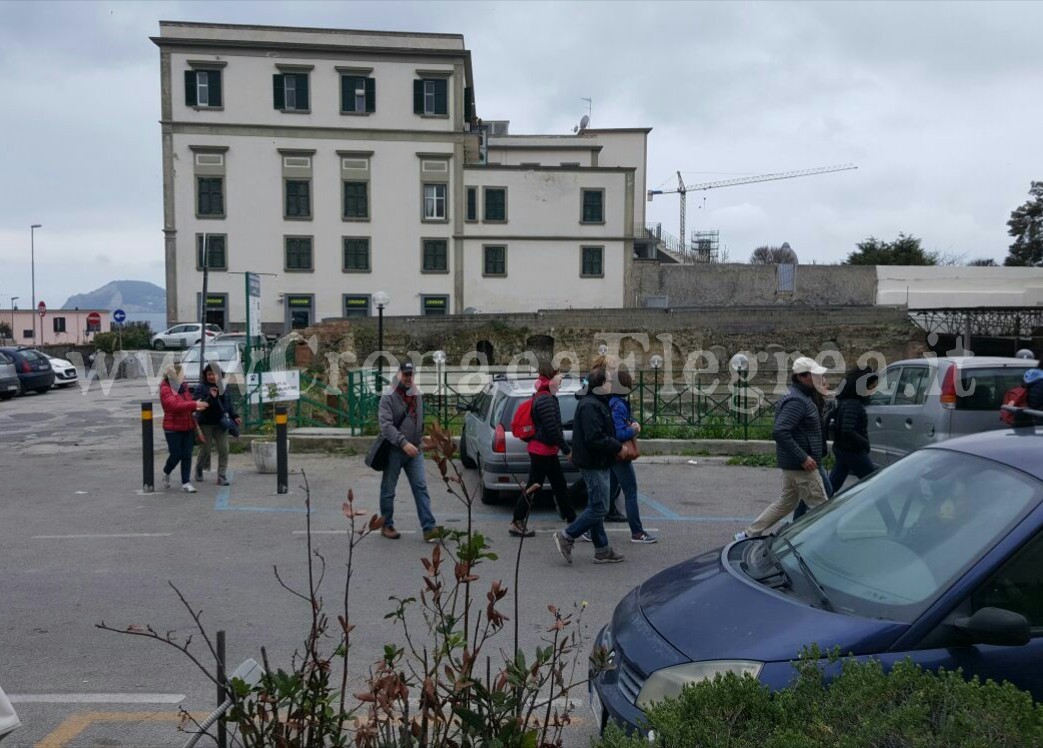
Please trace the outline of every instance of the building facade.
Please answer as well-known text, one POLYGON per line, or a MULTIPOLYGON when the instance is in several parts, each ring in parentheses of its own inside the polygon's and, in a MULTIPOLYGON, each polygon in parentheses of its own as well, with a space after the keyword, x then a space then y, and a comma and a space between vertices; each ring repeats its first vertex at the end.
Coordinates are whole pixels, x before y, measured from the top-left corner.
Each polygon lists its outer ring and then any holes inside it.
POLYGON ((200 318, 204 255, 208 260, 207 318, 227 330, 245 325, 245 272, 261 273, 261 317, 266 332, 281 332, 327 318, 377 314, 373 299, 378 290, 391 297, 384 313, 403 316, 623 306, 634 251, 642 252, 647 130, 585 130, 573 136, 510 136, 503 125, 489 128, 477 118, 470 53, 460 35, 372 32, 161 22, 156 43, 161 57, 165 252, 168 324, 200 318))
POLYGON ((92 341, 95 333, 112 329, 111 316, 109 310, 77 309, 48 309, 42 318, 35 310, 23 309, 0 309, 0 341, 12 341, 12 345, 25 345, 29 346, 63 344, 80 344, 92 341), (11 332, 10 336, 5 334, 8 328, 11 332), (92 323, 97 318, 98 324, 92 323))

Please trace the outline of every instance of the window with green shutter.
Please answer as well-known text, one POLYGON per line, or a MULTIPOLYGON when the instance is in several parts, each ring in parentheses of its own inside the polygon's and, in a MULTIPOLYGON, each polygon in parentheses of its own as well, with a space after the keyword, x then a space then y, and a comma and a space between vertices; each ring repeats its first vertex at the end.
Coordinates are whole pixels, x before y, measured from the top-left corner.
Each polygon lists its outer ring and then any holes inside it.
POLYGON ((348 272, 370 272, 370 243, 369 238, 361 237, 343 237, 343 271, 348 272))
POLYGON ((506 222, 507 218, 507 192, 506 188, 494 187, 486 187, 484 190, 483 200, 484 210, 484 221, 489 222, 506 222))
POLYGON ((305 111, 309 109, 309 77, 307 73, 282 73, 273 75, 273 104, 275 109, 283 111, 305 111))
POLYGON ((194 69, 185 71, 185 98, 186 106, 215 108, 222 106, 222 83, 220 70, 201 70, 194 69))
POLYGON ((205 216, 224 217, 223 191, 223 177, 197 177, 197 215, 205 216))
POLYGON ((506 246, 485 246, 483 249, 483 274, 486 276, 498 276, 502 277, 507 275, 506 262, 506 246))
POLYGON ((341 111, 347 113, 375 113, 375 78, 353 75, 341 75, 341 111))
POLYGON ((419 79, 414 81, 414 113, 429 116, 448 116, 448 78, 434 78, 432 79, 419 79))
POLYGON ((582 256, 581 263, 581 277, 603 277, 604 273, 603 261, 604 247, 581 247, 582 256))
POLYGON ((361 181, 344 181, 343 186, 344 203, 343 212, 343 218, 350 220, 364 220, 369 218, 368 199, 368 183, 361 181))
POLYGON ((289 218, 311 218, 310 197, 310 180, 286 179, 285 184, 285 196, 284 217, 289 218))
POLYGON ((312 258, 312 237, 285 237, 285 266, 287 271, 308 271, 313 269, 312 258))
POLYGON ((197 260, 196 269, 201 270, 204 266, 204 237, 206 237, 209 244, 208 260, 210 270, 227 270, 226 236, 221 234, 197 234, 197 260))
POLYGON ((425 239, 422 244, 423 248, 422 267, 423 272, 434 273, 441 273, 448 272, 448 242, 444 239, 425 239))
POLYGON ((604 190, 600 189, 583 189, 581 193, 582 208, 581 213, 581 222, 586 223, 604 223, 604 190))
POLYGON ((468 221, 478 221, 478 192, 477 187, 466 187, 466 215, 465 219, 468 221))

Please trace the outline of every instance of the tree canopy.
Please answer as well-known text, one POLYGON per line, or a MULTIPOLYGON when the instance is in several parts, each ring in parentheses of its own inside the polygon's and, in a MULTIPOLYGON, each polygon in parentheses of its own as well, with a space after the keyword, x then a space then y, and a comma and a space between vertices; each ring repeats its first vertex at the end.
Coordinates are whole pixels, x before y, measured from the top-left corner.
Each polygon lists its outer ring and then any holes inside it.
POLYGON ((766 245, 756 248, 751 255, 749 262, 752 264, 797 264, 798 260, 797 256, 788 243, 784 242, 781 246, 766 245))
POLYGON ((1043 181, 1033 181, 1029 191, 1030 199, 1012 212, 1008 225, 1008 233, 1016 240, 1010 245, 1008 256, 1003 263, 1008 266, 1026 266, 1043 267, 1043 181))
POLYGON ((852 265, 939 265, 939 255, 934 252, 929 252, 923 249, 921 239, 901 233, 896 240, 889 242, 870 237, 857 244, 857 250, 850 253, 844 264, 852 265))

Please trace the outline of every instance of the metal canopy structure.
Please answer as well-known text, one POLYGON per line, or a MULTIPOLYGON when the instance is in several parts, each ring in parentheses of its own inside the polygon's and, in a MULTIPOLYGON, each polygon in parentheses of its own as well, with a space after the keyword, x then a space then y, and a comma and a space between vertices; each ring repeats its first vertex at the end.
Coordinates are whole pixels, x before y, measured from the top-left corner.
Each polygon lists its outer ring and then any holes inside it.
POLYGON ((926 332, 942 335, 961 335, 968 334, 983 337, 1001 337, 1020 338, 1031 337, 1038 331, 1043 331, 1043 307, 975 307, 963 308, 909 309, 909 318, 926 332))

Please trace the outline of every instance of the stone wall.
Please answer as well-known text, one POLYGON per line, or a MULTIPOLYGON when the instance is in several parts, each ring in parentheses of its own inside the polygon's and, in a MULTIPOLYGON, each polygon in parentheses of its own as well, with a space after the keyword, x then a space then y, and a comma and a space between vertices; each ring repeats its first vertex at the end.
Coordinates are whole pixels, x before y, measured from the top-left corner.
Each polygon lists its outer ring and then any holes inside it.
POLYGON ((800 265, 796 267, 793 292, 779 292, 778 266, 737 264, 683 265, 652 262, 635 262, 631 272, 628 305, 645 308, 652 298, 671 307, 793 305, 812 307, 837 306, 871 306, 877 303, 877 272, 874 266, 800 265))

